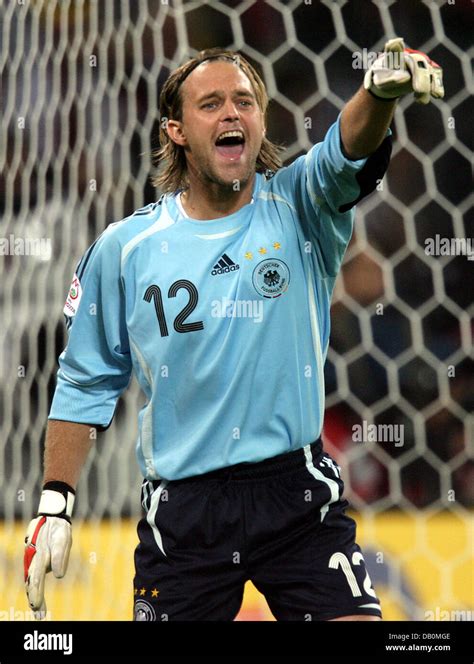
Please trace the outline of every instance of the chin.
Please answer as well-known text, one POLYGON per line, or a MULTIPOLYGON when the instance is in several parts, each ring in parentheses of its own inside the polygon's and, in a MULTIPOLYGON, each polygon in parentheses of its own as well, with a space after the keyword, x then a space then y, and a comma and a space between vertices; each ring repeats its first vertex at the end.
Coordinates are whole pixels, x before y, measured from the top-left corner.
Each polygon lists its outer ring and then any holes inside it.
POLYGON ((236 168, 234 172, 229 173, 228 169, 225 173, 217 174, 217 178, 220 183, 225 186, 229 187, 233 187, 236 181, 240 182, 242 186, 245 186, 250 179, 254 171, 249 171, 249 169, 240 167, 241 168, 236 168))

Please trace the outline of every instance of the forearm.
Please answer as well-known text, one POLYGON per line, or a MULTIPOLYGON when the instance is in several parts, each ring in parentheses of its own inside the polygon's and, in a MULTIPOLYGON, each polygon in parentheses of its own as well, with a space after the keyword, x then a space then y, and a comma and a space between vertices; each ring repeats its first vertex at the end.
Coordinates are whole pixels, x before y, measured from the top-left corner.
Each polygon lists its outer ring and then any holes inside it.
POLYGON ((75 489, 83 466, 92 445, 91 427, 88 425, 56 420, 49 420, 47 429, 44 462, 44 483, 55 480, 65 482, 75 489))
POLYGON ((345 153, 352 159, 360 159, 374 153, 383 140, 393 117, 396 101, 379 101, 362 87, 344 107, 341 119, 341 137, 345 153))

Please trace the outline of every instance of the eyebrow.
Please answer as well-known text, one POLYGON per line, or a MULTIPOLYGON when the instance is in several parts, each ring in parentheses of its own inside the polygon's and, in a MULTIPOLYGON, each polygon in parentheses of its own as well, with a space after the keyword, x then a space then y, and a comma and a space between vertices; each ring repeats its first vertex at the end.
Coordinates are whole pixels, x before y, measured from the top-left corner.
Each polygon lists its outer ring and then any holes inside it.
MULTIPOLYGON (((215 90, 202 96, 197 99, 197 103, 201 103, 206 100, 212 98, 225 96, 224 95, 223 91, 219 90, 215 90)), ((238 89, 233 92, 233 96, 242 97, 247 97, 255 99, 254 93, 248 90, 242 89, 238 89)))

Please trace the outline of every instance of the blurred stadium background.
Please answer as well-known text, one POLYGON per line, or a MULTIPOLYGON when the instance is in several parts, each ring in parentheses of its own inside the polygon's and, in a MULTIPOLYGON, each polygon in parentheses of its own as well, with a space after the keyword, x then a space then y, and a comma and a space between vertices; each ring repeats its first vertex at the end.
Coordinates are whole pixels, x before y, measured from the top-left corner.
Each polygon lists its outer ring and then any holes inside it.
MULTIPOLYGON (((0 255, 0 414, 0 618, 28 618, 21 571, 24 530, 38 503, 45 424, 55 381, 57 358, 67 340, 61 311, 76 262, 104 227, 159 197, 149 184, 151 146, 156 145, 159 89, 169 72, 197 50, 216 45, 240 50, 264 77, 270 95, 269 132, 272 139, 285 145, 288 163, 318 141, 362 80, 363 70, 354 69, 354 54, 382 49, 386 39, 402 35, 410 46, 428 52, 445 70, 446 99, 421 108, 405 97, 396 112, 394 153, 389 172, 375 193, 358 206, 356 228, 338 283, 332 311, 332 337, 326 370, 327 408, 324 438, 328 450, 340 462, 372 577, 383 601, 386 619, 407 620, 447 616, 441 612, 460 611, 459 616, 472 617, 474 465, 472 454, 474 388, 472 351, 473 263, 464 256, 431 256, 424 251, 426 238, 473 238, 474 228, 470 172, 473 108, 470 60, 473 55, 470 0, 226 1, 12 0, 1 4, 2 138, 0 144, 1 238, 49 238, 51 246, 40 256, 0 255), (353 442, 352 427, 363 422, 404 426, 404 445, 353 442)), ((64 581, 48 580, 47 595, 52 619, 131 619, 133 562, 141 483, 134 457, 136 412, 142 400, 135 382, 120 402, 113 425, 99 440, 79 486, 70 569, 64 581)), ((263 599, 249 584, 239 619, 272 619, 263 599)))

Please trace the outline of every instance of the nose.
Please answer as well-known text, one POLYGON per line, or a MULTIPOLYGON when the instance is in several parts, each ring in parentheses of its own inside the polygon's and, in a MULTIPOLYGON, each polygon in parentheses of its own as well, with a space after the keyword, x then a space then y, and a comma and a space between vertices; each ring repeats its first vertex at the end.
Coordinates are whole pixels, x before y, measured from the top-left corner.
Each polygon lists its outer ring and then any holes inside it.
POLYGON ((223 121, 233 121, 238 120, 240 116, 239 111, 237 104, 233 100, 229 98, 225 102, 222 106, 222 110, 221 119, 223 121))

